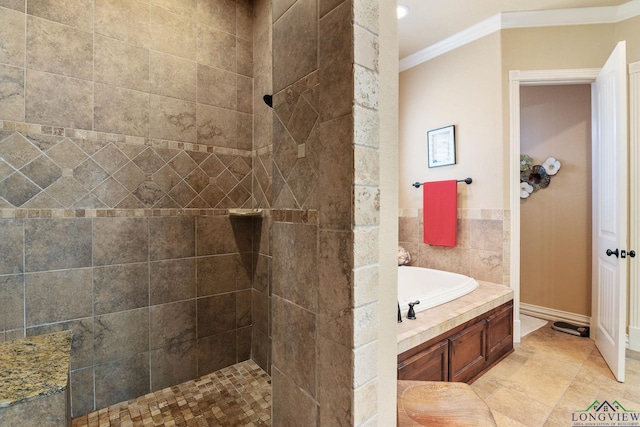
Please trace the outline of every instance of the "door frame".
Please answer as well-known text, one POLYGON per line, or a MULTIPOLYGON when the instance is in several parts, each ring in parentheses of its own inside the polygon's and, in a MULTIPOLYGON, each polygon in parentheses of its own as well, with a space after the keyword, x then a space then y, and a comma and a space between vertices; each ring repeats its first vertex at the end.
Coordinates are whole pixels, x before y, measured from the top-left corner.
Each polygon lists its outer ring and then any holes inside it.
POLYGON ((595 81, 601 69, 596 67, 587 69, 535 70, 524 71, 520 70, 509 71, 510 150, 509 162, 510 226, 510 253, 509 257, 510 269, 510 286, 514 293, 513 299, 514 303, 514 342, 520 342, 521 335, 520 314, 520 201, 520 131, 520 86, 527 86, 581 84, 590 84, 595 81))
MULTIPOLYGON (((630 181, 629 196, 630 213, 629 230, 629 249, 640 253, 640 228, 637 224, 640 217, 640 185, 630 185, 640 182, 640 62, 636 62, 629 65, 628 69, 629 75, 629 156, 629 177, 630 181)), ((629 263, 629 326, 629 348, 636 351, 640 351, 640 263, 637 258, 629 263)))

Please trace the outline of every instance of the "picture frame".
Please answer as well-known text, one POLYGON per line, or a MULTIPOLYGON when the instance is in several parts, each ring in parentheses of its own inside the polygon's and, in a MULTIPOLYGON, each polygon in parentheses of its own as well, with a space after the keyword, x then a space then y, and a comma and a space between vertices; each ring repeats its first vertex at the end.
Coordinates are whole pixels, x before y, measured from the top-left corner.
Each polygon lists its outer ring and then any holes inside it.
POLYGON ((428 167, 431 168, 452 165, 456 164, 455 130, 455 125, 449 125, 449 126, 427 131, 427 143, 428 167))

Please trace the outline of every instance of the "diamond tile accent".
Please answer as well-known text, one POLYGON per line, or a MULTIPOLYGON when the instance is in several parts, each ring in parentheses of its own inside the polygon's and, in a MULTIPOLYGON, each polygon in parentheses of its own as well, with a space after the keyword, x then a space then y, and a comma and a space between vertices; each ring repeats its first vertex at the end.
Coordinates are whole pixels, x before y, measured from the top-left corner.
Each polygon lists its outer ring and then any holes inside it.
POLYGON ((109 174, 105 171, 95 162, 90 158, 75 168, 73 172, 74 177, 86 190, 91 191, 97 186, 109 177, 109 174))
POLYGON ((40 192, 40 189, 23 175, 18 172, 14 173, 0 183, 0 196, 15 207, 19 207, 40 192))
POLYGON ((130 191, 134 191, 138 186, 148 178, 144 171, 132 162, 129 162, 114 174, 114 178, 123 185, 130 191))
POLYGON ((187 206, 197 195, 191 187, 183 181, 182 181, 170 191, 169 194, 179 205, 183 206, 187 206))
POLYGON ((58 166, 46 156, 42 155, 22 168, 21 172, 31 180, 37 184, 40 188, 44 189, 46 188, 62 176, 62 169, 58 166))
POLYGON ((233 189, 237 185, 239 181, 230 171, 226 170, 217 178, 216 184, 226 193, 227 193, 233 189))
POLYGON ((153 207, 157 202, 163 198, 165 194, 162 190, 157 184, 152 181, 146 181, 141 184, 133 191, 133 195, 146 206, 149 207, 153 207))
POLYGON ((113 178, 109 178, 101 184, 95 189, 91 192, 109 207, 114 207, 129 194, 126 188, 119 183, 113 178))
POLYGON ((40 156, 40 150, 32 144, 20 134, 16 132, 7 138, 0 142, 0 157, 16 169, 19 169, 29 162, 40 156))
POLYGON ((156 182, 163 191, 168 192, 173 188, 181 181, 181 177, 168 165, 166 165, 153 175, 153 181, 156 182))
POLYGON ((152 174, 156 172, 165 165, 165 163, 160 156, 155 153, 153 149, 149 148, 143 152, 136 157, 133 161, 138 167, 148 174, 152 174))
POLYGON ((127 158, 115 145, 111 143, 106 146, 101 150, 92 156, 93 160, 97 162, 103 169, 112 174, 115 172, 127 163, 127 158))
POLYGON ((85 153, 68 138, 65 138, 57 145, 47 151, 47 155, 58 165, 63 168, 73 169, 88 158, 87 154, 85 153))
POLYGON ((47 194, 49 195, 59 202, 65 207, 72 207, 75 202, 85 196, 87 192, 81 184, 71 176, 63 176, 53 184, 46 189, 47 194))
POLYGON ((185 180, 198 194, 209 184, 209 178, 200 168, 196 168, 185 180))
POLYGON ((7 177, 15 171, 16 170, 12 167, 6 162, 0 158, 0 181, 7 177))
POLYGON ((197 167, 196 163, 191 159, 189 155, 184 152, 180 152, 177 156, 168 163, 180 176, 187 176, 191 171, 197 167))
POLYGON ((216 155, 212 155, 200 164, 201 169, 210 177, 216 177, 225 170, 225 166, 216 155))

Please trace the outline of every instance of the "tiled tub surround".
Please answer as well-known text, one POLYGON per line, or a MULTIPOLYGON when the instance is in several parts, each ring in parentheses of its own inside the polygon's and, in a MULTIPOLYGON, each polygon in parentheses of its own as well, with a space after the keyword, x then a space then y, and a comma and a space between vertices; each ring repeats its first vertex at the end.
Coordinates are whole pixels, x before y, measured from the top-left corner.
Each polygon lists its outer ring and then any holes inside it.
POLYGON ((487 282, 479 281, 479 287, 470 293, 453 301, 437 306, 416 314, 416 320, 410 320, 404 319, 402 323, 398 323, 398 355, 444 333, 513 299, 513 292, 510 288, 503 285, 487 282))
POLYGON ((399 224, 399 244, 411 253, 411 261, 410 265, 431 268, 463 274, 472 277, 477 280, 508 285, 510 280, 509 275, 509 211, 489 209, 464 209, 458 208, 458 215, 457 246, 452 248, 427 245, 423 243, 423 217, 421 209, 400 209, 399 224))
MULTIPOLYGON (((252 275, 268 278, 267 263, 254 261, 252 249, 254 234, 261 235, 262 219, 231 218, 227 216, 187 216, 183 210, 164 216, 146 216, 144 211, 105 211, 106 215, 120 213, 144 216, 63 218, 0 218, 0 338, 5 340, 63 330, 73 331, 71 359, 71 401, 74 416, 175 384, 247 359, 251 356, 252 294, 252 275)), ((58 211, 35 211, 20 209, 11 211, 18 216, 25 212, 49 215, 58 211)))
POLYGON ((69 367, 71 344, 71 332, 59 332, 0 343, 0 425, 7 426, 19 425, 62 426, 69 425, 69 367))

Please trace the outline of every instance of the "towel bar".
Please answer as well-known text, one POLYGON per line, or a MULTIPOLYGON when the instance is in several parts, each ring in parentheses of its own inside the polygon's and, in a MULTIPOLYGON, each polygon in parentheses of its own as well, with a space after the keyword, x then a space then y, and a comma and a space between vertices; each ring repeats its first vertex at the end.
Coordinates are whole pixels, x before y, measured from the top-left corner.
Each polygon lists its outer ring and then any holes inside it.
MULTIPOLYGON (((457 180, 457 182, 464 182, 467 184, 471 184, 472 182, 472 178, 468 177, 470 178, 463 179, 461 180, 457 180)), ((424 183, 416 182, 411 185, 415 187, 415 188, 419 188, 424 183)))

